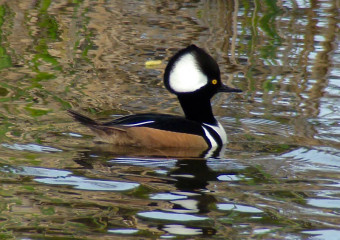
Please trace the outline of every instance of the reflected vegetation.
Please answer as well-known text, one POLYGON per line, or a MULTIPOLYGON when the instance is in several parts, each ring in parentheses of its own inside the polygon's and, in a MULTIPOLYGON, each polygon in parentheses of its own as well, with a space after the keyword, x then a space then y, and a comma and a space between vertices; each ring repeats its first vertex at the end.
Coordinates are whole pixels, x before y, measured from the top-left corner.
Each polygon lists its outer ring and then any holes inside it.
POLYGON ((335 239, 340 233, 339 223, 340 209, 340 87, 339 2, 334 0, 316 1, 247 1, 243 0, 182 2, 178 1, 54 1, 46 0, 30 1, 13 0, 0 2, 0 239, 111 239, 116 237, 145 238, 166 238, 287 239, 335 239), (244 94, 220 95, 214 98, 214 112, 227 131, 230 143, 220 151, 211 152, 183 149, 149 149, 125 148, 96 144, 87 128, 72 121, 65 110, 72 108, 103 120, 133 113, 153 112, 182 115, 177 99, 163 88, 162 74, 168 60, 177 50, 193 43, 206 49, 219 62, 223 81, 243 90, 244 94))

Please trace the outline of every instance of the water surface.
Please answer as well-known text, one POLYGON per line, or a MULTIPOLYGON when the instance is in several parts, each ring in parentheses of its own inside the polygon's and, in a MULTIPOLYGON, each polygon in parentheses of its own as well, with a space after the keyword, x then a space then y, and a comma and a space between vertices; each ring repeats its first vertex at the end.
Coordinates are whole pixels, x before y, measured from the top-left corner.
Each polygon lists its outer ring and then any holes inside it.
POLYGON ((338 1, 199 1, 193 2, 141 1, 20 1, 10 0, 0 4, 0 214, 0 239, 85 239, 154 238, 279 239, 339 239, 340 227, 340 56, 339 46, 340 6, 338 1), (162 74, 168 60, 175 52, 190 44, 195 44, 207 50, 219 63, 224 84, 243 89, 243 94, 218 95, 213 100, 214 112, 228 133, 229 143, 220 153, 202 154, 201 150, 171 149, 154 150, 107 146, 93 143, 91 132, 73 121, 66 113, 66 109, 72 108, 97 119, 103 120, 135 113, 155 112, 182 115, 177 99, 163 87, 162 74))

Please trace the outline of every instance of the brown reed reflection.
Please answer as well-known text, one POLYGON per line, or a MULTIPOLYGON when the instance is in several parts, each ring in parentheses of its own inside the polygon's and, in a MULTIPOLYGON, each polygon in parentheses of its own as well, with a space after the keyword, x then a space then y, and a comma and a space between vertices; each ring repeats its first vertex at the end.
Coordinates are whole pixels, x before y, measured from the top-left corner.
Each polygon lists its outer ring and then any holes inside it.
POLYGON ((339 122, 339 68, 339 0, 275 1, 208 1, 120 0, 116 1, 6 0, 0 3, 0 239, 29 238, 91 239, 134 238, 202 238, 301 239, 339 235, 339 122), (162 81, 163 70, 170 56, 191 43, 204 48, 218 61, 224 83, 242 88, 244 95, 216 96, 213 111, 227 131, 230 142, 219 156, 198 150, 191 151, 175 149, 167 150, 120 148, 95 144, 91 135, 86 128, 72 122, 65 112, 72 107, 99 119, 105 120, 130 114, 152 112, 182 115, 176 98, 164 89, 162 81), (84 186, 90 181, 103 187, 106 181, 118 183, 131 183, 133 187, 127 191, 77 190, 75 182, 84 186), (163 219, 140 216, 145 213, 162 213, 163 219), (170 218, 179 216, 196 220, 181 223, 170 218), (151 60, 161 60, 160 64, 147 67, 145 63, 151 60))

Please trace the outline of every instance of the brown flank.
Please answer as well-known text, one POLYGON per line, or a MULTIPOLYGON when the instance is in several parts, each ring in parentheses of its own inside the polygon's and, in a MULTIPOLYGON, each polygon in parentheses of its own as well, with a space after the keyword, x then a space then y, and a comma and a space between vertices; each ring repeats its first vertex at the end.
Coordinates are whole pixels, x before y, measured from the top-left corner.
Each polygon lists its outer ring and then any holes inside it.
POLYGON ((145 127, 135 127, 113 126, 106 126, 72 110, 69 110, 69 113, 74 119, 87 126, 96 134, 96 141, 104 142, 116 145, 125 146, 135 146, 153 148, 175 147, 178 148, 208 148, 208 145, 204 139, 204 138, 198 135, 175 132, 168 131, 145 127))

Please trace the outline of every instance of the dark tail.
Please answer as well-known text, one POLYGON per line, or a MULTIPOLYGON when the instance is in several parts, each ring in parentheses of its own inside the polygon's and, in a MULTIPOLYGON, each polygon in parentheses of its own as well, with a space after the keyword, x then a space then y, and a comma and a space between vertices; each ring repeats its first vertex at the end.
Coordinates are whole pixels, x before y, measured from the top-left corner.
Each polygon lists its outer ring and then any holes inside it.
POLYGON ((80 122, 82 124, 88 126, 92 126, 99 125, 99 123, 92 119, 81 114, 69 109, 70 110, 67 110, 70 116, 74 118, 75 120, 80 122))

